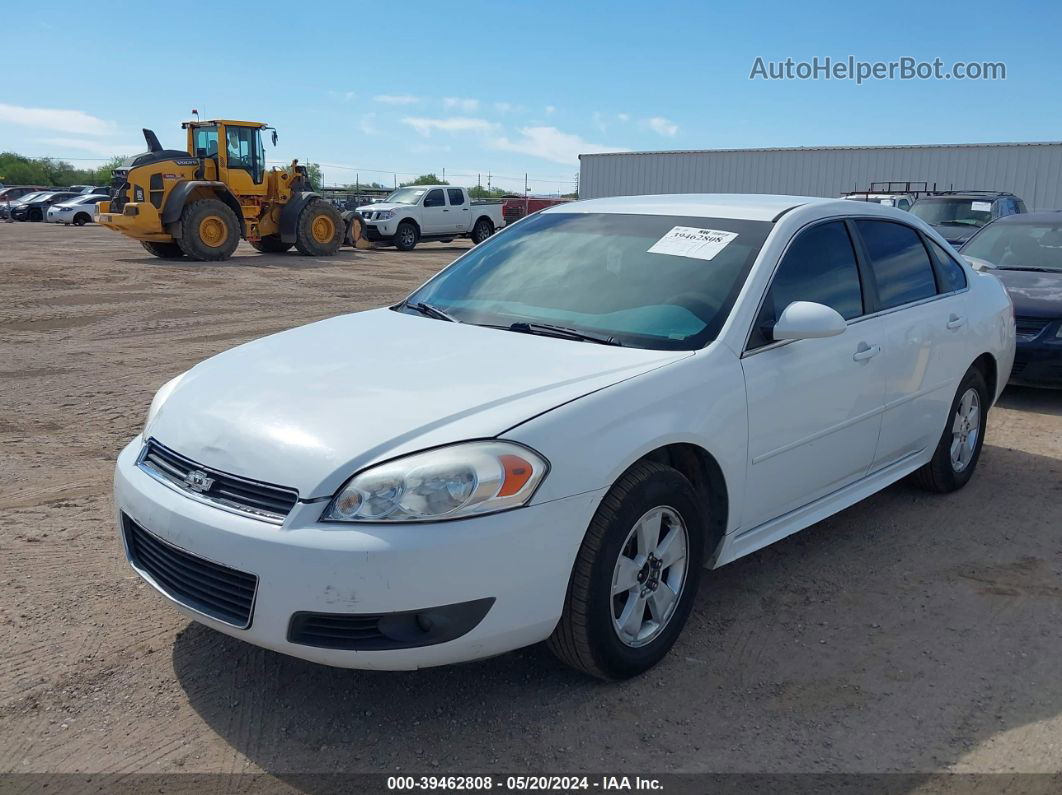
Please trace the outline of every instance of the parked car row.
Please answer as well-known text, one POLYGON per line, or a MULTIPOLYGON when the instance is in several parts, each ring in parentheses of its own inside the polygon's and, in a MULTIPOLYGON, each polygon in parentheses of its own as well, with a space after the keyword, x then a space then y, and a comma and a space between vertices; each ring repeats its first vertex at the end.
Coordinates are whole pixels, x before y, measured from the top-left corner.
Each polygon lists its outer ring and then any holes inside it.
POLYGON ((911 212, 929 224, 951 244, 959 247, 983 226, 999 218, 1027 212, 1024 201, 1010 192, 978 190, 929 190, 927 183, 897 182, 871 183, 870 190, 845 193, 842 197, 851 200, 875 203, 911 212))
POLYGON ((0 219, 35 222, 47 221, 67 224, 83 225, 93 220, 95 205, 109 198, 110 188, 76 185, 66 189, 34 189, 23 186, 3 189, 0 193, 0 219))

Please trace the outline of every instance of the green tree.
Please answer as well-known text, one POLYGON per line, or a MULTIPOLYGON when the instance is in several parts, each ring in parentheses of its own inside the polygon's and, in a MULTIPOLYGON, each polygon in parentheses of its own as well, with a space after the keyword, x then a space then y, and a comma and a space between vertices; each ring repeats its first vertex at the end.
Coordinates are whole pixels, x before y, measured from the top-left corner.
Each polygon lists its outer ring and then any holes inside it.
POLYGON ((450 184, 449 182, 438 178, 434 173, 428 173, 417 177, 412 181, 401 183, 401 187, 423 185, 446 185, 450 184))
POLYGON ((474 199, 482 199, 501 198, 507 194, 506 190, 499 188, 491 188, 489 191, 481 186, 475 186, 468 189, 469 196, 474 199))
POLYGON ((320 165, 316 163, 306 163, 307 175, 314 191, 320 190, 323 184, 323 177, 320 165))

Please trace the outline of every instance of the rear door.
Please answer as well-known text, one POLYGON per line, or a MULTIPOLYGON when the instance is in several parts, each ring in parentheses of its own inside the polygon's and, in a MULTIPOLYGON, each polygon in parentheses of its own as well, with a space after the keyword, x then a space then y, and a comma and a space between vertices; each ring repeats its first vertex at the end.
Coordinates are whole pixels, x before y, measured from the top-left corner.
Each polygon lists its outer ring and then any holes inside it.
POLYGON ((437 188, 428 191, 423 199, 421 217, 421 232, 425 235, 437 235, 452 231, 448 221, 450 214, 443 189, 437 188))
POLYGON ((884 332, 881 318, 866 316, 873 304, 863 288, 864 275, 857 260, 848 222, 832 219, 801 230, 789 244, 765 296, 742 358, 749 413, 749 477, 741 525, 750 529, 807 504, 864 476, 871 464, 879 435, 884 387, 884 370, 880 354, 884 332), (773 342, 770 330, 782 310, 794 301, 812 301, 835 308, 849 323, 845 332, 832 338, 773 342))
POLYGON ((449 203, 450 219, 453 231, 466 232, 470 230, 470 204, 464 190, 460 188, 447 188, 446 192, 449 203))
POLYGON ((882 357, 885 374, 885 395, 881 434, 871 469, 880 469, 937 444, 958 382, 971 363, 965 360, 964 332, 967 326, 966 285, 964 270, 943 250, 912 227, 898 222, 860 218, 854 223, 873 278, 880 308, 879 315, 886 329, 882 357))

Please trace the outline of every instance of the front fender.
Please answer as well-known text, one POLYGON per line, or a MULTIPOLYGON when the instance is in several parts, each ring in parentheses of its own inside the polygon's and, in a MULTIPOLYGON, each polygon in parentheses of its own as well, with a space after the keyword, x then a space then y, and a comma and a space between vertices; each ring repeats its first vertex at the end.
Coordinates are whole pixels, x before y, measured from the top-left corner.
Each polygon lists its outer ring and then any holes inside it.
POLYGON ((212 192, 222 201, 233 210, 240 225, 241 236, 246 237, 246 228, 242 210, 239 202, 225 183, 219 181, 201 180, 185 180, 177 183, 170 191, 166 198, 161 217, 161 222, 164 229, 180 220, 181 215, 190 195, 197 189, 204 188, 212 192))
POLYGON ((300 213, 310 202, 321 198, 320 194, 312 191, 301 191, 293 194, 292 198, 282 209, 280 215, 280 236, 283 243, 296 243, 296 227, 300 213))

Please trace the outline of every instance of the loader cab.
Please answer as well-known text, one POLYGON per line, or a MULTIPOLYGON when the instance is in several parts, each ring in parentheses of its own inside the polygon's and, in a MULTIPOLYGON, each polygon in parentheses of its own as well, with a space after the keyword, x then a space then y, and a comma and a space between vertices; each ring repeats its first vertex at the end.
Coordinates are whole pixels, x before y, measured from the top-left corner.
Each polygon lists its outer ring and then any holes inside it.
POLYGON ((265 125, 260 123, 222 120, 214 120, 206 122, 187 122, 190 153, 206 162, 209 175, 211 160, 218 180, 226 183, 236 195, 264 193, 266 165, 262 133, 265 125))

